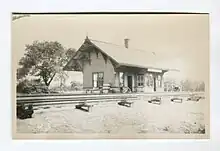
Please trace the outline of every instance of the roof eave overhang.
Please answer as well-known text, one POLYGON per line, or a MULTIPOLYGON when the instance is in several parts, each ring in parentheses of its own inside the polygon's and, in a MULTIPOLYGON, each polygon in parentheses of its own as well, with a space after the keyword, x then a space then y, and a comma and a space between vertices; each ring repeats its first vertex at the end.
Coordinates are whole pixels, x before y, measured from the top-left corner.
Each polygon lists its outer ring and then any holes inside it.
POLYGON ((140 68, 148 70, 148 69, 155 70, 160 70, 164 73, 170 71, 180 72, 179 71, 181 70, 175 69, 161 68, 150 66, 144 66, 132 64, 123 63, 119 63, 119 66, 124 66, 133 67, 140 68))
MULTIPOLYGON (((77 59, 77 56, 80 55, 78 54, 82 52, 82 47, 88 42, 89 42, 87 38, 80 47, 72 57, 67 63, 64 67, 63 70, 66 71, 77 71, 79 70, 75 70, 71 68, 71 64, 70 66, 72 60, 77 59)), ((81 69, 80 71, 82 71, 81 69)))
POLYGON ((82 49, 85 44, 89 44, 89 46, 92 46, 97 49, 103 54, 107 56, 108 56, 108 57, 116 67, 118 64, 118 62, 110 56, 97 46, 88 39, 86 39, 79 49, 77 51, 75 54, 68 62, 64 67, 63 70, 66 71, 77 71, 71 68, 71 61, 74 60, 78 59, 78 57, 81 52, 86 50, 87 49, 82 49))
POLYGON ((81 46, 75 54, 66 65, 63 69, 63 70, 68 71, 76 71, 72 69, 70 64, 73 59, 77 59, 78 54, 85 50, 86 49, 82 49, 85 44, 89 44, 91 47, 91 45, 100 51, 100 52, 109 57, 112 62, 113 63, 115 64, 115 68, 117 68, 121 66, 123 66, 132 67, 145 69, 160 70, 164 73, 169 71, 173 71, 180 72, 178 71, 180 70, 176 69, 160 68, 151 66, 145 66, 133 64, 123 63, 121 63, 116 60, 110 56, 105 52, 93 43, 88 39, 85 39, 84 43, 81 46))

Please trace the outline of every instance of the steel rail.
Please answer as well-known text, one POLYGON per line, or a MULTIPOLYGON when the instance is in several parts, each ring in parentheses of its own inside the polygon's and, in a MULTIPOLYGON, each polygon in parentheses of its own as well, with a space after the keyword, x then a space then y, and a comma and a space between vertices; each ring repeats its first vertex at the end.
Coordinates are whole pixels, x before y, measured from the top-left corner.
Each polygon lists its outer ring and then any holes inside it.
POLYGON ((198 93, 191 93, 185 92, 187 93, 158 93, 132 94, 111 94, 103 95, 105 94, 99 95, 85 95, 79 96, 75 95, 61 96, 46 96, 30 97, 32 96, 26 97, 18 97, 17 100, 17 104, 23 103, 26 104, 33 104, 33 106, 37 106, 54 105, 75 104, 84 102, 88 103, 92 103, 107 102, 112 101, 116 102, 123 99, 132 99, 136 100, 141 97, 152 97, 156 96, 161 97, 173 96, 173 97, 177 96, 181 97, 188 96, 192 94, 196 94, 203 95, 205 94, 200 92, 198 93))
POLYGON ((151 93, 129 93, 125 94, 121 93, 109 94, 94 94, 96 93, 91 94, 87 93, 89 94, 83 93, 78 94, 76 93, 57 93, 41 94, 17 94, 17 98, 34 97, 51 97, 55 96, 53 97, 72 96, 78 97, 81 96, 105 96, 109 95, 107 96, 116 95, 129 95, 127 94, 132 95, 130 94, 137 95, 165 95, 169 94, 167 95, 176 94, 204 94, 204 92, 151 92, 153 93, 149 92, 151 93))

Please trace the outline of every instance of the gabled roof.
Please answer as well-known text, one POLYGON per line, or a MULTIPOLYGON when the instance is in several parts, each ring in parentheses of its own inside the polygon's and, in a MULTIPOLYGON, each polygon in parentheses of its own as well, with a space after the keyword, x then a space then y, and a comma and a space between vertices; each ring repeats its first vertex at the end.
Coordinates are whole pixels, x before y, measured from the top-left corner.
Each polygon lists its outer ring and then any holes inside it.
MULTIPOLYGON (((158 69, 166 71, 173 70, 177 70, 175 69, 171 69, 164 67, 162 66, 164 65, 159 64, 159 60, 157 58, 156 54, 153 52, 135 49, 125 48, 124 46, 118 45, 112 43, 101 41, 89 39, 88 38, 84 41, 86 42, 86 41, 93 45, 102 52, 109 56, 112 60, 116 61, 119 65, 134 67, 145 68, 158 69)), ((78 51, 80 52, 80 47, 78 51)))

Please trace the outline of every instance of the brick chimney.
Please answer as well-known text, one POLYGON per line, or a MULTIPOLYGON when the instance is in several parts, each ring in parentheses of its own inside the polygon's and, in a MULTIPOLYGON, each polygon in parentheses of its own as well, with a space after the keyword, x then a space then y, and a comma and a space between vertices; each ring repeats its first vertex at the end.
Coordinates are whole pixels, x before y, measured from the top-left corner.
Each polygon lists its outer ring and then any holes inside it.
POLYGON ((126 48, 130 47, 129 46, 128 42, 129 42, 130 39, 126 38, 124 40, 125 49, 126 48))

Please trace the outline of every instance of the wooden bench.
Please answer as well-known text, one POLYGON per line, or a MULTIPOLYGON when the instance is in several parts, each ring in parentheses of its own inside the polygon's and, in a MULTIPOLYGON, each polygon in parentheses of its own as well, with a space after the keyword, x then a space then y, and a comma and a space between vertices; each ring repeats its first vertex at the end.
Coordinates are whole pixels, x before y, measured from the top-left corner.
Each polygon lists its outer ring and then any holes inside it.
POLYGON ((132 101, 127 101, 127 99, 124 99, 120 101, 119 100, 118 105, 129 107, 133 107, 132 106, 134 102, 132 101))
POLYGON ((187 97, 187 101, 198 101, 203 98, 200 96, 193 95, 191 96, 188 98, 187 97))
POLYGON ((93 94, 93 93, 97 94, 101 94, 102 93, 102 89, 101 89, 95 88, 97 89, 86 89, 85 93, 86 91, 86 94, 90 93, 88 94, 93 94))
POLYGON ((161 103, 161 97, 153 97, 147 102, 160 105, 161 103))
POLYGON ((183 99, 178 97, 173 97, 172 99, 171 97, 171 102, 182 103, 183 99))
POLYGON ((84 102, 76 105, 75 106, 76 109, 80 109, 85 111, 90 112, 92 107, 94 106, 92 105, 87 104, 84 102), (87 109, 84 109, 85 108, 87 109))
POLYGON ((101 102, 118 102, 119 105, 122 105, 127 107, 131 107, 133 103, 132 99, 133 100, 135 100, 138 98, 136 97, 120 97, 116 98, 105 98, 107 99, 103 98, 99 99, 99 98, 92 100, 94 99, 87 99, 83 101, 76 105, 75 106, 76 109, 80 109, 85 111, 90 112, 92 107, 95 105, 93 104, 97 104, 101 102), (85 108, 87 109, 84 109, 85 108))
POLYGON ((103 84, 102 91, 102 93, 107 94, 110 92, 111 86, 110 84, 103 84))

